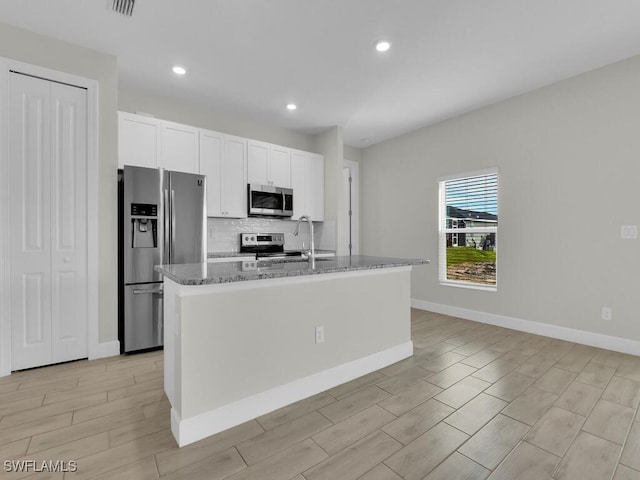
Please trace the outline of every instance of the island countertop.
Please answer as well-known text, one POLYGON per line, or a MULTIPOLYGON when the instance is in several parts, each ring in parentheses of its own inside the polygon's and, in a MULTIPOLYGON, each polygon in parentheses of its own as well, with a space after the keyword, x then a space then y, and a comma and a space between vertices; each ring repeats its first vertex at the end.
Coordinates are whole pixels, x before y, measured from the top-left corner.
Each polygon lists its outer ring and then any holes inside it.
POLYGON ((311 264, 307 261, 273 260, 269 261, 239 260, 235 262, 159 265, 154 269, 180 285, 204 285, 268 279, 355 271, 360 270, 398 267, 425 264, 429 263, 429 260, 355 255, 357 256, 341 256, 326 258, 317 258, 315 268, 311 268, 311 264))

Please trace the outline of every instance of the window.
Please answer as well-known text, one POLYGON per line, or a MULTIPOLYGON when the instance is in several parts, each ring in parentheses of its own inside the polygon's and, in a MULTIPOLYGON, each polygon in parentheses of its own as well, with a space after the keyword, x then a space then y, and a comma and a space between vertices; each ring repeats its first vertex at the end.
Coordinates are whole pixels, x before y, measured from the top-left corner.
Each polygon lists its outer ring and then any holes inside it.
POLYGON ((491 170, 471 174, 448 177, 439 181, 439 206, 440 210, 439 241, 439 274, 441 284, 493 290, 497 288, 496 262, 497 251, 498 209, 498 170, 491 170))

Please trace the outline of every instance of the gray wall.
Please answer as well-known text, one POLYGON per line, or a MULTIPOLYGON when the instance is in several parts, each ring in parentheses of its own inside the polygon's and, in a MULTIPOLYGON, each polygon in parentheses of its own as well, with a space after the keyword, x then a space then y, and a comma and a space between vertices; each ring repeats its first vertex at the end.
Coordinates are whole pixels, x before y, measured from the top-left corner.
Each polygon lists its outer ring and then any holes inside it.
POLYGON ((99 128, 98 133, 99 179, 99 257, 98 261, 99 275, 99 342, 109 342, 117 339, 117 250, 117 67, 116 57, 35 34, 31 32, 0 23, 0 56, 80 76, 98 81, 98 100, 99 128))
POLYGON ((412 299, 632 339, 640 340, 640 240, 620 240, 620 225, 640 224, 640 57, 635 57, 365 149, 362 162, 363 195, 362 244, 364 253, 429 258, 432 265, 413 268, 412 299), (499 167, 498 292, 487 292, 438 285, 438 177, 481 169, 499 167), (613 306, 613 321, 604 323, 601 318, 601 306, 613 306))

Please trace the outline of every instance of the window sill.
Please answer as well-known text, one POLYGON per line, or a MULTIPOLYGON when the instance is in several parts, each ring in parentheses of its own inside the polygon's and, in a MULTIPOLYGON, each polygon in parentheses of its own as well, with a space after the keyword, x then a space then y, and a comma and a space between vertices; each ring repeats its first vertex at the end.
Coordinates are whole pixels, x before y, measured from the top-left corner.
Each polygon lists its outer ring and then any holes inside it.
POLYGON ((488 285, 476 284, 467 282, 447 281, 440 281, 441 286, 451 287, 455 287, 468 289, 486 291, 493 292, 497 292, 497 285, 488 285))

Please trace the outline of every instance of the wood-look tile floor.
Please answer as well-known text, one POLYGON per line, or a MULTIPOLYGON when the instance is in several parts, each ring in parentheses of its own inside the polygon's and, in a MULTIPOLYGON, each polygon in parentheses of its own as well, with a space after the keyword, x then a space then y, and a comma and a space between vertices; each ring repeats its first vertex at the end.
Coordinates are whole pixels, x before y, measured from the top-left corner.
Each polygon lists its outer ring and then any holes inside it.
POLYGON ((163 391, 162 352, 77 362, 20 372, 0 380, 0 478, 60 479, 65 478, 137 479, 324 480, 471 479, 640 480, 640 358, 450 317, 414 310, 412 314, 412 335, 416 354, 408 359, 183 448, 178 449, 169 429, 169 405, 163 391), (6 472, 6 462, 12 460, 55 461, 77 461, 76 473, 6 472))

